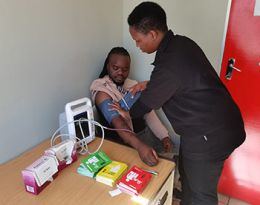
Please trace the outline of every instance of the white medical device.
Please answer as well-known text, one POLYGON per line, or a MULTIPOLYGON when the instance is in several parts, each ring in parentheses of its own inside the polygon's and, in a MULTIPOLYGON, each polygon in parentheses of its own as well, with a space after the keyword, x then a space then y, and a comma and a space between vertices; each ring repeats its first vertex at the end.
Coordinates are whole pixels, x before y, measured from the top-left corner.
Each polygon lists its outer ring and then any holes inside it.
POLYGON ((90 99, 85 97, 68 103, 65 106, 65 113, 61 113, 59 121, 60 121, 60 126, 63 126, 67 122, 67 126, 60 130, 60 134, 69 135, 69 138, 73 138, 77 137, 78 144, 79 143, 84 143, 82 144, 88 143, 94 140, 95 136, 95 125, 90 122, 94 120, 93 111, 92 105, 90 99), (90 121, 78 121, 82 119, 82 120, 86 119, 90 121), (82 129, 83 133, 81 131, 80 126, 80 124, 82 129), (76 122, 72 122, 75 121, 76 119, 76 122))

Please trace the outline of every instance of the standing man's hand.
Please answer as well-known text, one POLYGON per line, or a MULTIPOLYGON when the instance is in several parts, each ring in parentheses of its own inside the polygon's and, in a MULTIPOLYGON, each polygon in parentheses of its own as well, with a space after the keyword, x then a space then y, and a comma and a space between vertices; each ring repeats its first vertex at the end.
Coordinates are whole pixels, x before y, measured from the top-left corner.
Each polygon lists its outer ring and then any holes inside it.
POLYGON ((139 82, 133 86, 129 88, 129 90, 134 96, 137 92, 145 90, 148 82, 150 81, 141 81, 143 82, 139 82))
POLYGON ((171 152, 173 149, 173 144, 170 138, 171 137, 166 137, 161 140, 164 148, 165 153, 166 152, 171 152))
POLYGON ((121 108, 120 104, 117 102, 113 102, 111 105, 110 111, 111 110, 116 110, 124 119, 129 120, 129 117, 131 121, 131 119, 129 114, 130 113, 121 108))
POLYGON ((154 165, 158 164, 158 157, 154 149, 153 149, 147 145, 143 143, 140 143, 138 147, 136 148, 141 159, 141 160, 149 166, 156 166, 154 165))

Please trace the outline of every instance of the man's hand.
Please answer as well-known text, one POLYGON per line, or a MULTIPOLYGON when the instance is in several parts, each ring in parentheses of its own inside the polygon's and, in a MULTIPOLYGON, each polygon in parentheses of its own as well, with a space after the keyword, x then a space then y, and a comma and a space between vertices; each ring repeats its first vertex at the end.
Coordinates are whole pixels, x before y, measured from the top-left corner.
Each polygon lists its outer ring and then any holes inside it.
POLYGON ((111 110, 115 110, 125 119, 129 120, 130 117, 129 112, 128 112, 121 108, 120 104, 117 102, 113 102, 111 105, 110 111, 111 110))
POLYGON ((129 88, 129 90, 134 96, 137 92, 145 90, 148 82, 150 81, 143 81, 141 82, 140 82, 129 88))
POLYGON ((166 137, 162 139, 162 142, 164 149, 165 152, 169 152, 173 150, 173 144, 169 137, 166 137))
POLYGON ((158 164, 158 157, 156 153, 152 148, 145 144, 141 142, 136 149, 137 149, 139 155, 142 161, 148 165, 149 166, 156 166, 154 165, 158 164))

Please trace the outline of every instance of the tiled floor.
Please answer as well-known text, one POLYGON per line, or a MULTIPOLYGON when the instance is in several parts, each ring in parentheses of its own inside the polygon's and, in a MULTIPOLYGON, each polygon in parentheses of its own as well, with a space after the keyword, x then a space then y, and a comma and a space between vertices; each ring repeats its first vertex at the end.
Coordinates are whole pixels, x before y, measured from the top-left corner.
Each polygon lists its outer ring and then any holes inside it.
POLYGON ((217 204, 222 205, 249 205, 249 203, 244 202, 237 199, 232 198, 228 196, 220 194, 218 194, 219 199, 219 203, 217 204))
MULTIPOLYGON (((231 198, 227 196, 220 194, 217 196, 219 197, 219 201, 218 205, 251 205, 248 203, 244 202, 237 199, 231 198)), ((179 205, 180 201, 176 199, 173 199, 172 205, 179 205)))
POLYGON ((236 199, 232 198, 231 197, 228 203, 228 205, 250 205, 250 204, 236 199))

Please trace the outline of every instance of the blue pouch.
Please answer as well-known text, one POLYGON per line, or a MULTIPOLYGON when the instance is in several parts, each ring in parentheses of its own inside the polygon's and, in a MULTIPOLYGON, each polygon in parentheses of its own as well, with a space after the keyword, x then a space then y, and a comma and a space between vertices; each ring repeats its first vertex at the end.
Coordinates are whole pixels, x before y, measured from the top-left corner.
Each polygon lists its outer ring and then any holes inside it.
POLYGON ((125 111, 129 111, 134 103, 138 100, 141 95, 141 91, 137 92, 134 96, 131 92, 129 92, 119 101, 120 105, 125 111))

